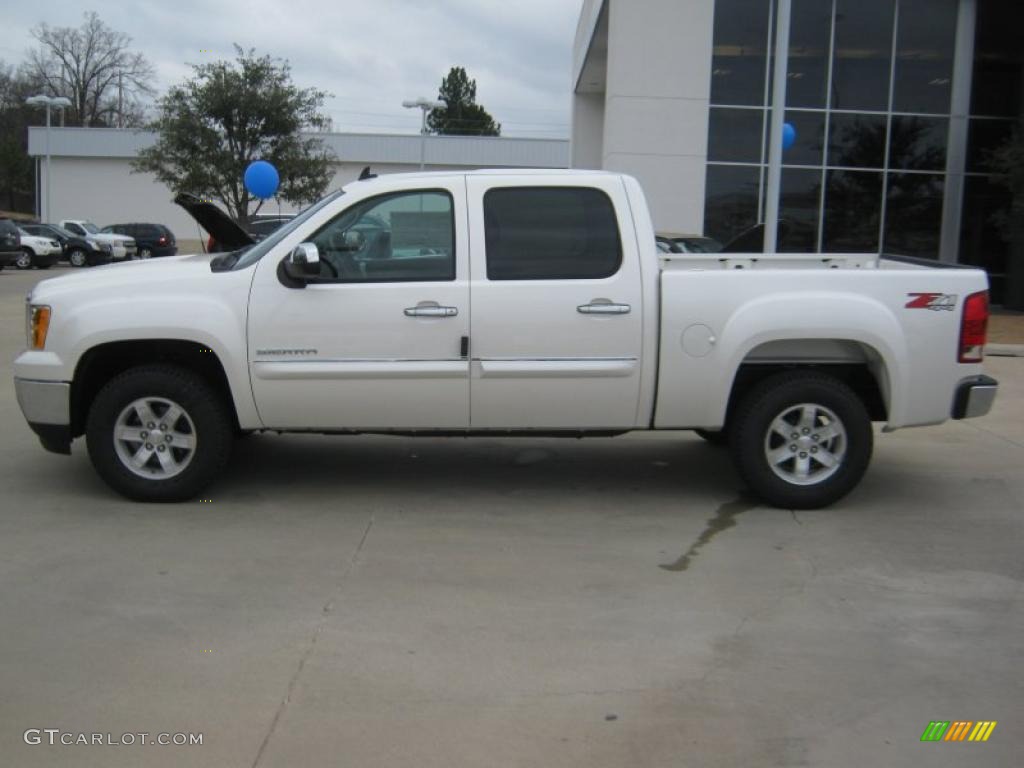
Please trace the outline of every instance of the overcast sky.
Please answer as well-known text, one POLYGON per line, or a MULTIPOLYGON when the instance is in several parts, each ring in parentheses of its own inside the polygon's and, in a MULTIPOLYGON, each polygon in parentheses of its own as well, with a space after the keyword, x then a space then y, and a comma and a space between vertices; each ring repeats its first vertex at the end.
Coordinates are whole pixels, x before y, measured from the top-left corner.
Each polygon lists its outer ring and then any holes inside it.
POLYGON ((454 65, 463 65, 478 84, 477 98, 503 126, 503 135, 567 137, 569 130, 571 48, 582 0, 248 0, 138 0, 130 4, 108 0, 52 0, 46 3, 7 3, 3 11, 5 33, 0 41, 0 60, 18 65, 33 42, 28 31, 41 21, 54 26, 79 26, 85 11, 94 9, 107 24, 132 36, 134 46, 145 53, 156 67, 159 91, 189 75, 188 63, 233 56, 233 43, 290 60, 297 85, 319 87, 333 94, 326 105, 336 131, 415 132, 420 128, 419 111, 402 109, 401 101, 419 96, 436 97, 441 77, 454 65))

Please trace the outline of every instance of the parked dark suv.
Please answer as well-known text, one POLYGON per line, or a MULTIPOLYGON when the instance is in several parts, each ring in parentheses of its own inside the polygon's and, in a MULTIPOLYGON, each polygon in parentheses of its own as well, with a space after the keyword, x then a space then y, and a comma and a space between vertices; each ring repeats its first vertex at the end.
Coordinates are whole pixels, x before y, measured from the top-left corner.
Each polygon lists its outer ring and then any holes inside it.
POLYGON ((103 228, 102 232, 129 236, 135 239, 137 246, 137 258, 144 259, 152 257, 172 256, 177 253, 176 241, 172 232, 165 225, 144 223, 130 223, 110 225, 103 228))
POLYGON ((14 221, 4 218, 0 218, 0 270, 5 266, 10 266, 14 265, 21 254, 21 240, 18 226, 14 221))

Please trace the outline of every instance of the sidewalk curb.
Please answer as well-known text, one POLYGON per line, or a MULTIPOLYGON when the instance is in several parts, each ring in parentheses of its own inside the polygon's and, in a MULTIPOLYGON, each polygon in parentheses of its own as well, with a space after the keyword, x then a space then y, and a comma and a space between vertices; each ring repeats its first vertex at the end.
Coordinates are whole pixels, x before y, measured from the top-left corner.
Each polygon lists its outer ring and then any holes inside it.
POLYGON ((1024 357, 1024 344, 988 344, 985 348, 985 354, 989 356, 1000 357, 1024 357))

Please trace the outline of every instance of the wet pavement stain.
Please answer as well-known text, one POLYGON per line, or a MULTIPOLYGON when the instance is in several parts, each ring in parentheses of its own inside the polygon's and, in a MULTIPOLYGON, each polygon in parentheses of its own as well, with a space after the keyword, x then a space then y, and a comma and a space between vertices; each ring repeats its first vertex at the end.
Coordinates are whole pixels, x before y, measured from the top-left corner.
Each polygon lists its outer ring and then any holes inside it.
POLYGON ((681 557, 671 564, 660 564, 659 568, 672 572, 685 572, 689 567, 693 558, 697 556, 699 550, 707 544, 719 533, 736 525, 735 519, 739 514, 749 511, 758 505, 757 501, 740 495, 737 499, 721 504, 714 516, 708 520, 705 528, 695 541, 681 557))

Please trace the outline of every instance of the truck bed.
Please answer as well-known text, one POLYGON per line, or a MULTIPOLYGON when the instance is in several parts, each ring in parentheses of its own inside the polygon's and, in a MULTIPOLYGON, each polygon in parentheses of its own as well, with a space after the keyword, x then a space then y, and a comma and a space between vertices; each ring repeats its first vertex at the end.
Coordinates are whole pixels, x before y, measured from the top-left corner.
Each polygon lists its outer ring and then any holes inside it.
POLYGON ((957 362, 957 347, 963 302, 970 295, 987 289, 987 276, 980 270, 918 259, 880 257, 874 254, 734 254, 722 255, 660 254, 660 345, 655 427, 691 427, 716 428, 722 425, 738 371, 748 365, 864 365, 878 383, 887 406, 885 423, 890 428, 935 424, 951 417, 952 394, 963 379, 981 374, 982 366, 957 362))

